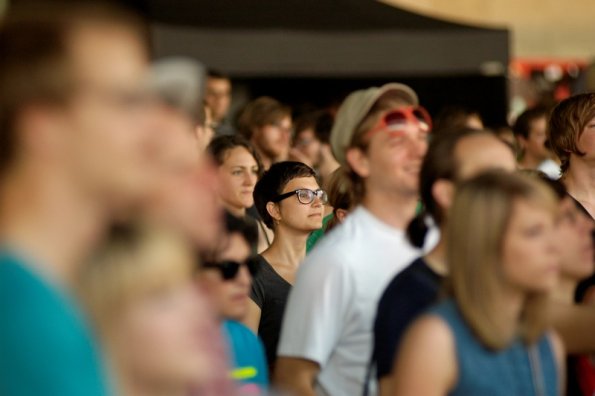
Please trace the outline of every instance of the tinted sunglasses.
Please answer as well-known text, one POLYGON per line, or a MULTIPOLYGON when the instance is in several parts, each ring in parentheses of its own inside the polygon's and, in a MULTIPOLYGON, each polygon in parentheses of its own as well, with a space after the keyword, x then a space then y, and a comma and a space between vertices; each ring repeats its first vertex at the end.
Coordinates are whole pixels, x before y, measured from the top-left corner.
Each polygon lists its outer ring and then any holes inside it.
POLYGON ((384 114, 377 123, 367 134, 367 137, 378 131, 386 129, 390 131, 402 129, 404 127, 410 122, 418 125, 421 130, 425 132, 431 131, 432 127, 432 122, 429 113, 422 106, 409 106, 407 107, 391 110, 384 114))
POLYGON ((323 205, 328 203, 328 195, 324 190, 320 189, 315 190, 305 189, 298 189, 296 190, 282 194, 273 199, 272 202, 279 202, 294 195, 297 195, 298 201, 302 204, 311 204, 317 196, 323 205))
POLYGON ((202 268, 209 269, 218 269, 223 279, 227 281, 235 279, 242 265, 246 266, 251 276, 253 277, 258 273, 258 268, 256 263, 253 259, 249 259, 242 263, 235 261, 228 260, 217 262, 207 262, 202 264, 202 268))

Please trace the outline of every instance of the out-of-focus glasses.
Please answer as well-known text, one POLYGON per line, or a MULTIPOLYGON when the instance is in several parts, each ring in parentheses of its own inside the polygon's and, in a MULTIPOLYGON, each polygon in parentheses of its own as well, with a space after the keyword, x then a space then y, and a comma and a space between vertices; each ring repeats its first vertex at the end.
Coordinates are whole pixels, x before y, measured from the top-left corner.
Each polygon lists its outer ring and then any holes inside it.
POLYGON ((382 116, 374 127, 366 134, 369 137, 376 132, 382 130, 398 130, 403 128, 410 122, 416 124, 424 132, 429 132, 432 128, 432 122, 429 113, 422 106, 410 106, 402 108, 396 109, 389 111, 382 116))
POLYGON ((272 202, 279 202, 294 195, 296 195, 300 203, 305 205, 310 204, 314 201, 317 196, 323 205, 328 203, 328 195, 324 190, 320 189, 315 190, 307 189, 298 189, 293 191, 282 194, 273 199, 272 202))
POLYGON ((245 265, 253 278, 258 272, 258 268, 256 263, 253 259, 249 259, 244 262, 240 263, 240 262, 228 260, 217 262, 207 262, 202 264, 202 267, 206 269, 217 269, 220 273, 223 279, 227 281, 235 279, 242 265, 245 265))

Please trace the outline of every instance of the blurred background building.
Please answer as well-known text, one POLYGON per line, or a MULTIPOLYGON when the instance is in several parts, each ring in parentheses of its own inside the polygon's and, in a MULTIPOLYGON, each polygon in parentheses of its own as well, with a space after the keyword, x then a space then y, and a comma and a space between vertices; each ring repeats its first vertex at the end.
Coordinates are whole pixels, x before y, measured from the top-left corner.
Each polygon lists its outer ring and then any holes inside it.
MULTIPOLYGON (((251 98, 262 95, 273 96, 291 105, 298 114, 314 107, 332 107, 338 105, 346 93, 354 89, 395 80, 409 84, 419 93, 422 102, 434 116, 445 104, 471 107, 482 113, 486 125, 499 126, 529 106, 540 103, 550 104, 573 93, 595 89, 595 73, 593 64, 595 27, 590 18, 595 14, 595 3, 591 0, 448 0, 249 0, 120 0, 146 16, 151 22, 155 56, 184 55, 195 57, 210 67, 228 74, 234 81, 232 109, 237 109, 251 98)), ((0 9, 5 8, 7 2, 0 0, 0 9)))

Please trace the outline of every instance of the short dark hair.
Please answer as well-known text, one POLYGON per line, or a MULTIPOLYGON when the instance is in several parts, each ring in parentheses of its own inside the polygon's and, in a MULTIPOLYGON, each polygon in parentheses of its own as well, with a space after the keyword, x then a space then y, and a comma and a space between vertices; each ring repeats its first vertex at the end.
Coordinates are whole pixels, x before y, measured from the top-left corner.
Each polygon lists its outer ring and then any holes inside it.
POLYGON ((567 171, 570 164, 570 155, 573 154, 584 157, 585 153, 580 151, 577 144, 583 132, 589 121, 595 117, 595 93, 586 93, 573 96, 562 101, 555 107, 550 116, 548 127, 548 139, 554 152, 561 161, 561 171, 563 175, 567 171))
POLYGON ((258 154, 250 142, 241 136, 237 135, 223 135, 217 137, 212 140, 207 148, 207 150, 211 155, 218 166, 222 166, 225 161, 226 156, 229 151, 237 147, 244 147, 254 158, 258 167, 258 177, 262 176, 263 166, 258 154))
POLYGON ((207 72, 207 76, 208 78, 221 79, 230 80, 232 79, 228 75, 224 73, 220 70, 212 69, 208 69, 207 72))
POLYGON ((547 108, 540 106, 534 108, 528 109, 521 113, 514 124, 513 129, 514 135, 522 137, 527 139, 529 136, 531 125, 534 121, 540 118, 546 118, 548 114, 547 108))
POLYGON ((434 131, 439 132, 443 130, 455 128, 464 128, 468 126, 466 124, 468 117, 475 116, 482 120, 481 114, 475 109, 461 105, 447 105, 440 110, 436 116, 434 122, 434 131))
POLYGON ((334 117, 326 110, 320 110, 304 114, 296 119, 294 123, 294 140, 303 130, 311 129, 316 137, 321 143, 330 144, 330 135, 334 121, 334 117))
POLYGON ((250 247, 250 250, 254 252, 256 250, 258 242, 258 229, 256 223, 251 218, 247 217, 244 219, 237 217, 226 211, 224 216, 226 233, 231 234, 237 233, 241 235, 250 247))
POLYGON ((426 222, 426 215, 430 215, 436 224, 441 225, 444 219, 444 214, 435 199, 433 193, 433 186, 438 180, 442 179, 457 182, 458 176, 457 172, 460 165, 455 156, 455 151, 459 142, 469 136, 484 135, 493 136, 492 132, 484 130, 478 130, 466 128, 454 128, 444 130, 435 136, 430 143, 422 164, 419 177, 420 183, 420 198, 424 209, 412 219, 407 228, 407 234, 408 238, 413 245, 418 247, 422 247, 429 228, 426 222))
POLYGON ((284 189, 288 182, 296 178, 307 177, 312 177, 316 178, 316 174, 314 170, 305 164, 300 162, 284 161, 272 165, 269 170, 265 172, 263 176, 257 183, 254 190, 254 199, 256 208, 263 221, 268 228, 273 229, 274 223, 272 218, 266 208, 267 204, 275 199, 284 189))
POLYGON ((73 32, 90 24, 123 27, 138 35, 141 42, 146 45, 148 36, 145 24, 134 15, 113 5, 79 2, 61 2, 55 1, 44 3, 24 2, 10 9, 0 23, 0 172, 4 172, 15 161, 19 151, 18 143, 19 139, 16 135, 15 124, 22 109, 33 103, 64 105, 72 95, 76 84, 72 77, 68 41, 73 32))

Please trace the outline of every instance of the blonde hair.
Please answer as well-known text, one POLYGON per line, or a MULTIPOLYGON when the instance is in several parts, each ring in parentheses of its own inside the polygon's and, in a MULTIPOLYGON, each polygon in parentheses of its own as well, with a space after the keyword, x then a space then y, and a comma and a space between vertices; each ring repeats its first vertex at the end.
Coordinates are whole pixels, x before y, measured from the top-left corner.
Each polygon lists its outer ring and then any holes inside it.
POLYGON ((102 337, 109 336, 112 324, 132 304, 150 293, 173 284, 191 279, 193 256, 187 245, 175 235, 164 230, 142 225, 115 226, 81 271, 79 279, 79 294, 96 328, 102 337))
MULTIPOLYGON (((482 343, 491 349, 501 349, 509 343, 513 334, 503 334, 493 313, 498 311, 499 296, 503 291, 505 284, 502 271, 502 255, 504 240, 514 209, 515 203, 522 200, 556 213, 557 205, 553 192, 541 182, 525 175, 504 173, 500 171, 491 171, 483 174, 460 186, 451 209, 446 235, 448 243, 447 259, 450 269, 450 275, 447 282, 447 289, 453 295, 464 318, 482 343)), ((544 306, 546 297, 545 293, 528 293, 523 308, 518 329, 521 337, 526 343, 532 343, 542 335, 546 325, 544 306)))

